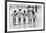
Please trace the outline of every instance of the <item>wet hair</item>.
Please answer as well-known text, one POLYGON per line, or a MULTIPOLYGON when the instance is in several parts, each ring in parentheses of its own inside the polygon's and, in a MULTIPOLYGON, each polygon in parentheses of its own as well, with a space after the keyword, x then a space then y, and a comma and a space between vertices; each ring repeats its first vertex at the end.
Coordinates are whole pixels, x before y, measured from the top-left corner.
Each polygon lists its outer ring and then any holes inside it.
POLYGON ((24 12, 25 13, 26 13, 25 9, 24 12))
POLYGON ((18 10, 21 11, 21 9, 18 10))
POLYGON ((16 13, 16 10, 14 10, 14 13, 16 13))
POLYGON ((30 8, 30 5, 27 7, 30 8))

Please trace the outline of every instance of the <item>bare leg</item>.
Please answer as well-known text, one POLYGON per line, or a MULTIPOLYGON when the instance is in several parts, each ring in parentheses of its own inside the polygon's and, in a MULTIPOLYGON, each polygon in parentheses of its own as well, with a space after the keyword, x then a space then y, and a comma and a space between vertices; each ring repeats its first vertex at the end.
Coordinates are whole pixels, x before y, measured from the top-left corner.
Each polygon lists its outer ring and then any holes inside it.
POLYGON ((33 27, 35 27, 35 18, 33 18, 33 27))
POLYGON ((13 24, 16 25, 16 20, 17 19, 13 18, 13 24))
POLYGON ((21 21, 21 18, 19 18, 19 25, 21 21))
POLYGON ((25 17, 24 19, 24 25, 25 23, 25 17))
POLYGON ((33 23, 35 23, 35 18, 33 18, 33 23))

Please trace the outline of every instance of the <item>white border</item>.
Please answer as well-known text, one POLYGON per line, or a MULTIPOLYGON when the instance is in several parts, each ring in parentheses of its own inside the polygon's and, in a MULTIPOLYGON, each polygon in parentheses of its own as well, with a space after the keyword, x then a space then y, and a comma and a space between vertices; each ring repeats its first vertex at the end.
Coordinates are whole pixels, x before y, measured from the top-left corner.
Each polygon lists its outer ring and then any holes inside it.
MULTIPOLYGON (((34 30, 43 29, 43 25, 42 28, 34 28, 22 29, 24 28, 20 29, 9 29, 9 4, 25 4, 36 5, 42 5, 43 6, 43 4, 39 4, 31 3, 23 3, 11 2, 7 2, 7 31, 17 31, 28 30, 34 30)), ((43 7, 42 8, 42 17, 43 15, 43 7)), ((43 16, 42 18, 42 26, 43 24, 43 16)))

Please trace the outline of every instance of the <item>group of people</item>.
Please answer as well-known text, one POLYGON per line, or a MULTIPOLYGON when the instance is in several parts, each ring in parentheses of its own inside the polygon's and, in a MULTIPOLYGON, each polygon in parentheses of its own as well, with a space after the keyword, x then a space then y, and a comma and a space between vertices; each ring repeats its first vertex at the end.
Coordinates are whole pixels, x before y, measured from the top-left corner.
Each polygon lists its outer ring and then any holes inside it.
MULTIPOLYGON (((26 22, 29 24, 33 21, 33 23, 35 23, 35 18, 36 18, 36 16, 35 13, 33 9, 32 10, 28 7, 29 9, 27 10, 27 14, 26 14, 26 10, 24 10, 24 13, 21 12, 18 12, 16 13, 16 10, 14 10, 14 13, 12 14, 13 15, 13 23, 15 26, 16 24, 26 24, 26 22), (28 18, 28 20, 26 20, 28 18), (17 18, 19 18, 17 19, 17 18), (26 17, 27 17, 27 18, 26 17)), ((21 9, 18 10, 21 11, 21 9)))

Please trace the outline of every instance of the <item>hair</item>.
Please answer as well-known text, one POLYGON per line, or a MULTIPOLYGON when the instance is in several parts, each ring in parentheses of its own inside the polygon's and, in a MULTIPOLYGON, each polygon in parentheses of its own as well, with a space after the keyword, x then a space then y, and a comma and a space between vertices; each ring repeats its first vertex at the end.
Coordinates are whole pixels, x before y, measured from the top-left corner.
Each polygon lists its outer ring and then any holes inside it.
POLYGON ((16 10, 14 10, 14 13, 16 13, 16 10))

